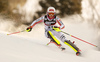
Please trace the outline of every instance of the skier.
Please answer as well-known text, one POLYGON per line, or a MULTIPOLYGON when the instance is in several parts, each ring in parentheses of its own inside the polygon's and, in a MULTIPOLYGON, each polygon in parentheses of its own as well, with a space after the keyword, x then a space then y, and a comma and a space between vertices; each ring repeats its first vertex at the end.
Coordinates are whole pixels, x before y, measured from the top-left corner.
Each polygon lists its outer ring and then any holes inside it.
POLYGON ((49 38, 50 39, 50 42, 52 42, 55 43, 56 45, 59 46, 60 49, 65 50, 65 48, 64 47, 63 48, 60 42, 58 39, 60 39, 64 44, 68 45, 70 47, 76 52, 76 55, 79 55, 80 54, 80 51, 79 48, 76 45, 74 45, 75 44, 70 41, 71 41, 66 39, 66 37, 64 36, 64 34, 61 32, 61 29, 63 29, 65 27, 61 20, 56 16, 56 12, 54 7, 50 7, 47 9, 47 13, 46 13, 47 14, 39 18, 36 20, 32 22, 31 26, 28 27, 26 30, 29 32, 32 30, 33 27, 37 24, 37 23, 44 22, 45 25, 45 34, 47 38, 49 38), (57 22, 60 26, 59 27, 57 26, 57 22), (55 37, 55 36, 57 36, 55 37), (57 38, 56 37, 57 37, 57 38), (57 38, 58 38, 58 39, 57 38))

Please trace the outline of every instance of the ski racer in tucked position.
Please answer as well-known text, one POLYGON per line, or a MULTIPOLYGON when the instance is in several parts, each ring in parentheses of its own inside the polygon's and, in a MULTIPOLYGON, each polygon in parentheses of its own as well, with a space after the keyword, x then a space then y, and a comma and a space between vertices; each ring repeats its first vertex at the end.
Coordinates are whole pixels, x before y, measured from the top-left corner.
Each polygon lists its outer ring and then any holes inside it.
POLYGON ((60 49, 65 50, 65 48, 64 47, 62 47, 61 43, 59 42, 62 41, 65 44, 67 45, 70 47, 76 52, 76 55, 79 55, 80 54, 80 51, 79 48, 76 45, 74 45, 74 43, 69 40, 67 40, 63 33, 61 32, 61 29, 63 29, 65 27, 64 24, 62 22, 56 15, 56 12, 54 7, 50 7, 47 9, 47 13, 46 13, 47 14, 39 18, 31 23, 32 23, 31 26, 28 27, 26 30, 26 31, 30 32, 34 26, 38 23, 40 23, 40 22, 44 22, 45 25, 45 34, 47 38, 49 38, 50 39, 50 42, 48 44, 52 42, 55 43, 60 49), (59 24, 59 27, 57 26, 57 23, 59 24), (60 39, 60 41, 58 39, 60 39), (56 37, 58 37, 56 38, 56 37), (57 38, 59 38, 57 39, 57 38))

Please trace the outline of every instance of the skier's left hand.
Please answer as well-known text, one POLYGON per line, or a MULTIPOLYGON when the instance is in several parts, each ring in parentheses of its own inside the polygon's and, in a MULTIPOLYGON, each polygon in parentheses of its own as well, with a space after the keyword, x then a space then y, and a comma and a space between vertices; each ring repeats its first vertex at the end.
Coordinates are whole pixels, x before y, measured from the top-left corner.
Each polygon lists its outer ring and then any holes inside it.
POLYGON ((60 27, 56 26, 52 27, 55 28, 59 28, 60 30, 60 27))
POLYGON ((60 30, 61 32, 60 27, 54 26, 53 29, 58 32, 60 32, 60 30))

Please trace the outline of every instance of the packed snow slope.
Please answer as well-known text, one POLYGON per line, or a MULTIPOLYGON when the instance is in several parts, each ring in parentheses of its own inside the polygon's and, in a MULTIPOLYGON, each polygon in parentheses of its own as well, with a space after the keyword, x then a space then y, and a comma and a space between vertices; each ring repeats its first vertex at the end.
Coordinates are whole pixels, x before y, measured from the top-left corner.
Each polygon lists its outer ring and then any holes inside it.
MULTIPOLYGON (((74 51, 69 47, 66 45, 62 43, 62 44, 66 49, 65 51, 61 51, 58 47, 53 44, 47 45, 49 46, 45 45, 50 41, 46 38, 45 37, 44 32, 44 28, 43 24, 38 24, 33 28, 32 32, 25 32, 17 34, 11 35, 7 35, 7 33, 5 32, 0 32, 0 62, 100 62, 100 51, 98 51, 97 52, 96 47, 92 46, 81 41, 75 39, 69 36, 65 35, 67 38, 68 39, 72 41, 74 40, 76 45, 81 49, 82 56, 76 56, 74 51)), ((64 22, 66 27, 65 28, 63 31, 64 31, 78 37, 83 39, 94 44, 96 44, 96 40, 95 36, 96 37, 94 28, 93 28, 86 23, 87 22, 77 23, 68 23, 64 21, 62 22, 64 22)))

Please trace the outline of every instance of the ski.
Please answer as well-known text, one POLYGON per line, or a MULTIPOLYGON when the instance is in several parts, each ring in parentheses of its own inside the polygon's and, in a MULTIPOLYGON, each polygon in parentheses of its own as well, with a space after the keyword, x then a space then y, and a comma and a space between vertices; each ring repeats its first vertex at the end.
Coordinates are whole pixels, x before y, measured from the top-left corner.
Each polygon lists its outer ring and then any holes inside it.
MULTIPOLYGON (((63 51, 67 48, 62 47, 61 45, 57 45, 55 42, 51 41, 48 43, 46 44, 49 45, 50 43, 54 43, 57 47, 61 49, 61 51, 63 51)), ((81 52, 80 48, 78 52, 76 52, 76 56, 81 56, 80 50, 81 52)), ((73 45, 75 42, 76 41, 73 41, 73 45)))

